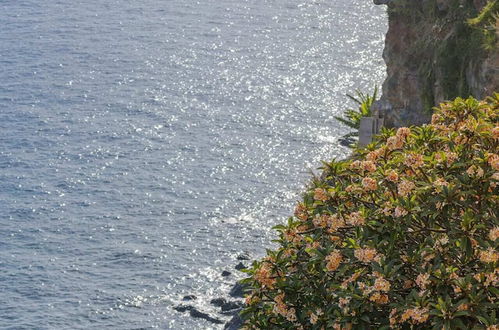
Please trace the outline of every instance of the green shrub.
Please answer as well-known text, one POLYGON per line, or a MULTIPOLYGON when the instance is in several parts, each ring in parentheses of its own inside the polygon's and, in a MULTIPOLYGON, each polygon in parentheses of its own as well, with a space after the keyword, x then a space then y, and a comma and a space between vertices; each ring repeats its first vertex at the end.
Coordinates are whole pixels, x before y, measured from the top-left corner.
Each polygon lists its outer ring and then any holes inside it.
POLYGON ((480 33, 477 39, 481 39, 482 45, 485 50, 489 51, 493 51, 497 46, 497 39, 499 20, 499 0, 490 0, 487 4, 482 10, 477 17, 468 19, 468 23, 472 28, 476 29, 480 33))
POLYGON ((498 246, 499 242, 499 93, 492 98, 481 102, 472 98, 465 100, 459 98, 436 109, 431 124, 418 127, 384 130, 375 142, 364 149, 357 150, 352 160, 327 162, 322 180, 316 180, 297 207, 287 224, 274 227, 279 231, 278 248, 267 252, 267 257, 254 263, 245 282, 251 287, 243 314, 246 329, 497 329, 499 258, 498 246))
POLYGON ((497 16, 499 13, 499 1, 497 0, 490 0, 484 7, 477 17, 468 20, 468 23, 473 26, 482 26, 490 24, 495 21, 497 20, 497 16))

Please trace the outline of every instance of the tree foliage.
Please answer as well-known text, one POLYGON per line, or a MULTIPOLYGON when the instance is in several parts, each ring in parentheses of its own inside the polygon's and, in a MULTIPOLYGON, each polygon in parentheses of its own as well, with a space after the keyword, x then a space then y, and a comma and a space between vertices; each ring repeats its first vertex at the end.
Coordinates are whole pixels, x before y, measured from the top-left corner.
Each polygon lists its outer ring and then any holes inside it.
POLYGON ((499 223, 499 93, 485 101, 458 98, 437 108, 430 124, 419 127, 384 130, 368 148, 356 150, 352 159, 325 163, 323 177, 312 184, 287 224, 274 227, 279 232, 278 249, 269 250, 265 258, 254 263, 245 282, 251 287, 243 314, 249 329, 498 329, 499 223))

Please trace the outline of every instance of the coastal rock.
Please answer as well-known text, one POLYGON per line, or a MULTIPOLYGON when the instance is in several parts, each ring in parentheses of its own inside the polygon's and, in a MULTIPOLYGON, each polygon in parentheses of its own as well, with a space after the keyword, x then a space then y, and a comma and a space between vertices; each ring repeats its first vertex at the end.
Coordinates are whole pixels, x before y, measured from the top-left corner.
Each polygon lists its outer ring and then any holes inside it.
POLYGON ((241 262, 239 263, 235 266, 236 271, 237 270, 240 270, 248 268, 245 266, 247 265, 245 265, 241 262))
POLYGON ((245 291, 247 290, 247 287, 244 285, 238 282, 239 283, 236 283, 229 293, 230 296, 236 298, 244 298, 245 291))
POLYGON ((239 301, 229 301, 222 305, 221 308, 222 312, 232 311, 241 309, 243 305, 243 303, 239 301))
POLYGON ((198 298, 194 295, 188 295, 184 296, 182 300, 185 301, 190 301, 195 300, 198 298))
POLYGON ((210 299, 210 303, 215 306, 220 307, 227 303, 227 300, 224 298, 215 298, 211 300, 210 299))
POLYGON ((191 317, 203 319, 215 324, 223 324, 224 322, 219 319, 213 317, 206 313, 199 311, 196 307, 189 305, 181 305, 173 307, 173 309, 179 312, 184 312, 189 311, 191 317))
POLYGON ((387 5, 391 3, 392 2, 394 1, 392 0, 373 0, 374 4, 377 5, 387 5))
POLYGON ((224 322, 219 319, 213 317, 206 313, 201 312, 198 310, 194 308, 190 310, 190 315, 195 318, 198 318, 203 319, 215 324, 223 324, 224 322))
POLYGON ((184 312, 189 311, 195 307, 188 305, 181 305, 173 307, 173 309, 179 312, 184 312))
POLYGON ((241 254, 237 256, 237 260, 251 260, 252 258, 249 252, 246 251, 241 254))
POLYGON ((225 325, 224 330, 237 330, 241 329, 242 325, 243 325, 243 321, 239 314, 237 314, 225 325))
POLYGON ((221 276, 226 277, 231 275, 232 273, 228 271, 224 270, 221 274, 221 276))

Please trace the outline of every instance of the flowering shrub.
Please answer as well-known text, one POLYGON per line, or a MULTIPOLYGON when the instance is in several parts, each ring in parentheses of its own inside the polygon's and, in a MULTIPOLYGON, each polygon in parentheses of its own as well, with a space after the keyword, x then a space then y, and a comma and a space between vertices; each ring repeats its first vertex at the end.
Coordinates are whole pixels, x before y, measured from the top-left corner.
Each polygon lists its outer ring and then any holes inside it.
POLYGON ((498 329, 496 314, 498 310, 499 242, 499 93, 482 103, 472 98, 465 100, 459 98, 436 109, 431 124, 413 128, 385 129, 375 141, 365 149, 356 151, 351 160, 325 163, 322 179, 316 181, 297 206, 294 215, 287 224, 274 227, 279 232, 278 249, 269 251, 263 260, 255 261, 246 282, 251 288, 243 314, 247 329, 498 329))

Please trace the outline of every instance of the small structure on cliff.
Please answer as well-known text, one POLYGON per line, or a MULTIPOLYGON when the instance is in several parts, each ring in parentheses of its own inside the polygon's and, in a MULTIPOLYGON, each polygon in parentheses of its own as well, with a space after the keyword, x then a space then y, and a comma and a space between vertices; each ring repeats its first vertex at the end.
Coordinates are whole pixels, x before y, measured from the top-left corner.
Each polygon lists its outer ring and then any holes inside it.
POLYGON ((362 147, 372 142, 373 138, 376 134, 380 133, 382 127, 385 126, 384 119, 385 114, 392 109, 390 104, 383 100, 378 100, 373 103, 371 107, 372 115, 371 117, 365 117, 361 119, 359 131, 359 140, 358 144, 362 147))

